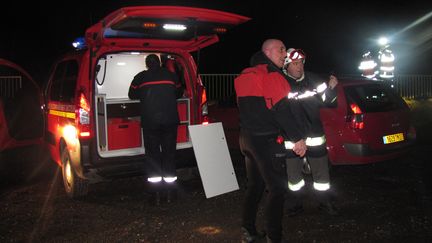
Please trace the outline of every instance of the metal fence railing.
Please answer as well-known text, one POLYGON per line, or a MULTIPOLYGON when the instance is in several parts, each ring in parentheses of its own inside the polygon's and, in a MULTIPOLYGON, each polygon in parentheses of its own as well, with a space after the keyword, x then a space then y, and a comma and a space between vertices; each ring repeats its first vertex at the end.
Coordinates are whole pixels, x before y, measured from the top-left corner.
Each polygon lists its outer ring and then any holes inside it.
POLYGON ((8 98, 12 98, 15 96, 16 92, 22 88, 22 77, 20 76, 0 76, 0 97, 8 98))
POLYGON ((225 100, 230 99, 235 97, 234 84, 234 80, 239 74, 200 74, 204 86, 206 87, 206 91, 208 100, 225 100))
POLYGON ((401 96, 410 99, 417 99, 432 98, 432 75, 399 75, 394 80, 396 89, 401 96))
MULTIPOLYGON (((394 80, 394 86, 398 93, 403 97, 409 99, 419 99, 432 98, 432 75, 397 75, 394 80)), ((239 74, 200 74, 203 83, 206 88, 208 100, 215 100, 224 101, 234 99, 235 95, 234 86, 234 80, 239 74)), ((349 77, 352 75, 342 75, 345 77, 349 77)))

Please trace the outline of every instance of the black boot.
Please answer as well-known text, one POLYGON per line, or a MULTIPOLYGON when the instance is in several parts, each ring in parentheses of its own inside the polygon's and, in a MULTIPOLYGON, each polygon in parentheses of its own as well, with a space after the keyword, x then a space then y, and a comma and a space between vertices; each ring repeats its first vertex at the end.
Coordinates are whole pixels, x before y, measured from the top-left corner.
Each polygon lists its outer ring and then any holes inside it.
POLYGON ((150 204, 156 206, 160 206, 161 202, 161 193, 158 191, 154 192, 152 192, 151 195, 150 200, 150 204))
POLYGON ((328 215, 335 216, 339 215, 339 213, 337 209, 335 207, 331 202, 327 202, 325 203, 320 203, 318 207, 319 210, 324 212, 328 214, 328 215))
POLYGON ((241 240, 242 243, 250 243, 257 242, 265 237, 267 235, 263 232, 259 232, 255 230, 251 231, 253 230, 250 231, 243 227, 241 229, 242 233, 241 240))
POLYGON ((289 191, 288 193, 288 197, 286 200, 289 204, 288 211, 287 215, 290 217, 293 217, 298 215, 304 212, 303 201, 303 191, 301 190, 297 191, 289 191))
POLYGON ((166 201, 167 203, 171 203, 177 200, 177 190, 175 189, 170 189, 166 190, 166 201))
POLYGON ((338 211, 331 200, 331 199, 330 195, 328 191, 318 191, 320 192, 316 192, 316 193, 318 200, 319 203, 318 208, 320 211, 324 212, 329 215, 334 216, 339 215, 339 213, 338 211))

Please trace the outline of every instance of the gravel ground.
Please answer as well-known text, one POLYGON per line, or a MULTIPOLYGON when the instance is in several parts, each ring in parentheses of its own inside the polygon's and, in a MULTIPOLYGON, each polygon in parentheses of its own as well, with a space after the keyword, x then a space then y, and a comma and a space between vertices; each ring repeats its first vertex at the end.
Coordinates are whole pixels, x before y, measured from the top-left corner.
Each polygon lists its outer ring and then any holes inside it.
MULTIPOLYGON (((208 199, 206 199, 198 172, 195 167, 179 179, 180 188, 178 201, 168 204, 164 203, 158 207, 149 204, 149 195, 141 177, 110 181, 92 185, 88 196, 78 200, 70 200, 63 190, 60 171, 48 160, 46 152, 38 147, 28 147, 0 153, 0 242, 240 242, 240 220, 241 204, 245 190, 245 172, 242 158, 237 147, 231 144, 231 156, 240 186, 239 190, 208 199)), ((340 216, 328 216, 318 211, 311 191, 307 191, 304 214, 294 217, 284 216, 284 235, 292 242, 432 242, 432 167, 429 155, 432 150, 432 144, 423 139, 408 155, 398 159, 368 165, 332 167, 331 171, 333 191, 340 216)), ((234 135, 235 128, 226 126, 227 138, 234 135)), ((258 227, 262 228, 262 209, 258 216, 258 227)), ((311 181, 307 177, 307 184, 309 189, 311 181)))

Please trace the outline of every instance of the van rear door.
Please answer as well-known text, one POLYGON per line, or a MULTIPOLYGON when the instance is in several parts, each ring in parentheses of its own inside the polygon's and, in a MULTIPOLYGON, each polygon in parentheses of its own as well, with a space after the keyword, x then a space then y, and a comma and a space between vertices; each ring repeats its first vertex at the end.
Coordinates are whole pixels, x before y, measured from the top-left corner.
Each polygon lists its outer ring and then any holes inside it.
POLYGON ((86 34, 86 42, 90 47, 95 46, 139 47, 160 48, 178 48, 184 51, 192 52, 201 49, 217 42, 218 38, 217 34, 223 34, 230 28, 245 22, 250 18, 234 14, 215 10, 188 7, 168 6, 137 6, 122 8, 110 14, 98 23, 87 29, 86 34))

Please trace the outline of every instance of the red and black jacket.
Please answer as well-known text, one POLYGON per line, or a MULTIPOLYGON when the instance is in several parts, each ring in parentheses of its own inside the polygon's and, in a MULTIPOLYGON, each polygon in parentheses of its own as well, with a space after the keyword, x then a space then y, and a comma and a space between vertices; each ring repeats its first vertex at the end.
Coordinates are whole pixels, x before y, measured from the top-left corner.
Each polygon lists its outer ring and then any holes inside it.
POLYGON ((177 108, 176 86, 178 82, 178 77, 173 73, 164 68, 157 68, 155 69, 143 71, 137 74, 131 83, 128 95, 130 99, 140 99, 141 103, 140 107, 141 117, 141 126, 144 128, 154 128, 160 125, 172 125, 179 124, 179 118, 177 108))
POLYGON ((302 132, 296 122, 294 115, 291 111, 289 101, 287 96, 291 89, 290 86, 281 70, 268 59, 263 52, 258 52, 251 59, 251 67, 244 69, 240 75, 235 80, 235 88, 237 96, 237 101, 239 110, 240 124, 241 128, 250 134, 259 135, 264 135, 282 133, 292 141, 296 142, 304 137, 302 132))

